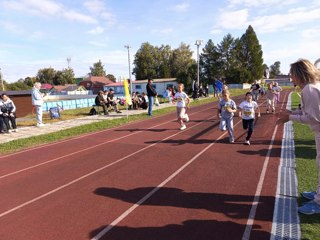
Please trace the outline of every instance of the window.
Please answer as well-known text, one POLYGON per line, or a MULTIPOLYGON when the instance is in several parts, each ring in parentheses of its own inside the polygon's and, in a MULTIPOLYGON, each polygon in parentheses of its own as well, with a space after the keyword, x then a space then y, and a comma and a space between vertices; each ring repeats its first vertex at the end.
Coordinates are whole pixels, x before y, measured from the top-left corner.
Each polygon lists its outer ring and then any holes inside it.
POLYGON ((141 85, 135 85, 135 89, 137 90, 141 90, 142 86, 141 88, 141 85))

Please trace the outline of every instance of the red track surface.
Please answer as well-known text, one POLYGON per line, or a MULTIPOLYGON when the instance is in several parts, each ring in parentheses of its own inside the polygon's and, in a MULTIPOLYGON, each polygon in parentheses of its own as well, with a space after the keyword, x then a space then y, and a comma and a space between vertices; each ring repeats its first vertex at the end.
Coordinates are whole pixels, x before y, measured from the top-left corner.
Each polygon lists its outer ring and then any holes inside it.
POLYGON ((270 238, 282 134, 282 126, 275 130, 276 115, 263 115, 256 123, 250 146, 243 145, 245 134, 238 116, 234 120, 236 141, 233 145, 228 143, 226 134, 218 130, 219 121, 216 117, 216 103, 192 108, 189 114, 191 119, 186 130, 179 132, 174 113, 142 121, 57 143, 47 145, 10 155, 0 157, 0 240, 28 239, 32 240, 81 239, 90 239, 101 235, 101 239, 160 240, 186 239, 195 240, 248 238, 261 240, 270 238), (252 206, 254 201, 258 201, 256 211, 252 206), (273 144, 271 140, 274 132, 275 136, 273 144), (251 223, 249 219, 250 210, 252 215, 251 223), (266 156, 270 147, 270 157, 266 156), (261 192, 257 185, 261 182, 261 192))

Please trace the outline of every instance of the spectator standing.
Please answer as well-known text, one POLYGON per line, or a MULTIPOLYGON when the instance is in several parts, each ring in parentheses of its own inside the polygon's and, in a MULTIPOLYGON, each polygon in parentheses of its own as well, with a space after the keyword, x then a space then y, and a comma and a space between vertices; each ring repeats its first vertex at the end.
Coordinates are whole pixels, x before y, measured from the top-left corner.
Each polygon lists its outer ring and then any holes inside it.
POLYGON ((1 97, 2 101, 1 106, 1 112, 3 117, 3 121, 6 127, 6 131, 7 133, 11 131, 9 121, 11 122, 12 130, 14 132, 18 131, 17 130, 16 121, 16 117, 15 113, 16 111, 16 107, 14 103, 6 94, 2 94, 1 97))
POLYGON ((233 118, 234 114, 237 110, 236 104, 230 97, 230 92, 227 90, 223 90, 222 93, 222 99, 219 101, 218 106, 217 113, 218 119, 220 114, 220 125, 219 127, 221 131, 225 131, 227 130, 229 134, 229 141, 230 143, 234 143, 234 139, 233 122, 233 118))
POLYGON ((295 121, 302 123, 309 124, 311 128, 315 134, 316 150, 317 152, 316 161, 318 172, 318 178, 316 191, 303 192, 301 195, 306 199, 310 200, 309 202, 298 208, 299 212, 307 215, 318 214, 320 213, 320 104, 320 72, 309 60, 301 59, 296 62, 291 64, 290 72, 291 78, 294 84, 298 86, 302 89, 301 96, 301 108, 293 112, 288 112, 281 114, 277 122, 278 123, 284 123, 290 120, 295 121))
POLYGON ((39 82, 35 82, 32 91, 31 95, 32 97, 32 105, 34 106, 35 110, 36 119, 37 123, 36 126, 38 127, 42 127, 46 125, 42 123, 43 112, 44 94, 43 95, 40 91, 41 87, 41 83, 39 82))
POLYGON ((151 116, 152 116, 152 110, 154 102, 154 97, 156 97, 158 95, 156 91, 152 85, 153 80, 150 78, 149 77, 148 82, 146 86, 146 89, 147 93, 149 106, 148 111, 148 115, 151 116))
POLYGON ((258 105, 255 101, 251 100, 253 99, 252 93, 251 92, 247 92, 245 96, 246 96, 246 99, 244 101, 240 103, 239 108, 242 110, 239 112, 239 116, 243 117, 242 118, 243 129, 247 130, 248 129, 246 138, 245 143, 246 145, 250 145, 250 141, 249 141, 253 132, 254 127, 255 111, 258 110, 258 117, 260 117, 260 109, 258 105))

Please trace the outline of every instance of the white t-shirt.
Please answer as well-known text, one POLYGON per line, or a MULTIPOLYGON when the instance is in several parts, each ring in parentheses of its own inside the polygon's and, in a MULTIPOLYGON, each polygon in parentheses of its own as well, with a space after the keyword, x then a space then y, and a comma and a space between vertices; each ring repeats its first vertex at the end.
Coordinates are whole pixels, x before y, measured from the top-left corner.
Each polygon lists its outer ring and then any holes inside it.
POLYGON ((177 105, 175 106, 180 107, 186 107, 186 99, 188 99, 189 98, 187 94, 184 92, 177 92, 174 97, 174 98, 177 103, 177 105))
POLYGON ((251 102, 251 103, 245 100, 246 101, 241 102, 239 106, 242 110, 242 118, 246 120, 253 119, 255 118, 255 109, 258 108, 258 104, 254 101, 251 102))

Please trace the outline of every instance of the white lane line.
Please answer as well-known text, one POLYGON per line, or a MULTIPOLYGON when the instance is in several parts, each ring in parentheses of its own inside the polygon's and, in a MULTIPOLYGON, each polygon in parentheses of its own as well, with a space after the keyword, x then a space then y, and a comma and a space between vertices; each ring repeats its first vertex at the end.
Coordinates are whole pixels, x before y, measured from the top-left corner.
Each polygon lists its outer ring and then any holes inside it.
MULTIPOLYGON (((100 168, 93 171, 74 180, 50 191, 22 204, 19 205, 2 213, 0 213, 0 218, 20 209, 37 201, 61 190, 88 177, 93 175, 103 170, 120 162, 143 151, 171 138, 181 133, 186 131, 187 130, 183 131, 180 131, 165 138, 147 146, 139 150, 128 155, 113 162, 100 168)), ((200 122, 186 129, 188 130, 193 128, 203 123, 204 122, 200 122)), ((213 118, 209 118, 205 120, 208 120, 213 118)))
MULTIPOLYGON (((121 125, 119 126, 114 128, 110 128, 97 132, 91 133, 87 133, 80 136, 74 137, 56 142, 44 144, 40 146, 34 147, 17 152, 2 156, 0 156, 0 160, 4 158, 16 155, 21 154, 38 149, 39 149, 55 145, 79 139, 89 136, 90 136, 113 130, 124 127, 121 125)), ((128 123, 124 126, 129 126, 137 123, 137 121, 133 121, 133 122, 128 123)), ((193 115, 200 112, 204 111, 206 110, 200 110, 202 111, 198 111, 191 114, 189 115, 193 115)), ((141 122, 149 120, 150 119, 148 119, 140 121, 141 122)), ((160 116, 155 118, 154 119, 162 117, 163 116, 160 116)), ((162 115, 164 116, 166 115, 162 115)), ((102 119, 101 121, 103 121, 102 119)), ((169 120, 168 122, 170 122, 169 120)))
MULTIPOLYGON (((173 179, 186 168, 195 161, 196 161, 199 156, 200 156, 227 134, 229 133, 226 131, 217 138, 214 142, 210 144, 192 158, 166 179, 156 187, 134 204, 111 223, 94 237, 90 240, 98 240, 106 234, 114 227, 120 222, 124 219, 137 208, 140 206, 159 190, 173 179)), ((240 120, 233 126, 235 127, 242 121, 240 120)))
MULTIPOLYGON (((250 237, 252 229, 253 224, 255 219, 256 211, 258 206, 261 193, 265 177, 266 172, 268 165, 270 159, 271 151, 272 150, 276 134, 278 129, 278 125, 276 125, 276 126, 273 133, 271 141, 269 145, 268 150, 263 166, 260 176, 255 195, 252 204, 244 233, 242 237, 242 240, 248 240, 250 237)), ((282 110, 284 102, 281 107, 281 108, 282 110)))

